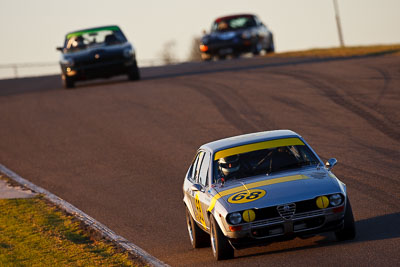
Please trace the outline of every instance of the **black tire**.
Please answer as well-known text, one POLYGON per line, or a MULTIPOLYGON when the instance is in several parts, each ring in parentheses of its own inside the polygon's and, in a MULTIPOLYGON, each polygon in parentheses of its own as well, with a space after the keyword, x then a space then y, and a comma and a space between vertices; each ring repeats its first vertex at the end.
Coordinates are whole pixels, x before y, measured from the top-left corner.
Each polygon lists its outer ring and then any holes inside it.
POLYGON ((234 256, 234 250, 227 239, 222 232, 219 227, 213 216, 210 216, 210 233, 211 245, 214 257, 217 260, 232 259, 234 256))
POLYGON ((275 48, 274 41, 272 33, 271 32, 271 36, 269 46, 266 50, 267 53, 273 53, 275 52, 275 48))
POLYGON ((344 224, 343 229, 339 230, 340 231, 335 232, 336 238, 340 241, 350 240, 354 239, 356 235, 356 231, 355 226, 353 214, 350 202, 348 198, 347 199, 347 203, 346 203, 344 219, 344 224))
POLYGON ((137 68, 137 64, 134 64, 130 69, 127 74, 128 74, 128 76, 129 80, 134 81, 140 80, 141 76, 140 78, 140 72, 138 66, 137 68))
POLYGON ((210 240, 209 235, 200 228, 196 223, 190 213, 187 207, 186 210, 186 219, 188 230, 190 240, 193 248, 199 248, 206 247, 210 246, 210 240))
POLYGON ((62 77, 63 85, 65 89, 71 89, 75 87, 75 83, 73 79, 68 77, 64 75, 62 77))
POLYGON ((262 50, 263 46, 262 48, 262 44, 258 41, 257 42, 252 49, 252 54, 255 56, 259 55, 262 50))

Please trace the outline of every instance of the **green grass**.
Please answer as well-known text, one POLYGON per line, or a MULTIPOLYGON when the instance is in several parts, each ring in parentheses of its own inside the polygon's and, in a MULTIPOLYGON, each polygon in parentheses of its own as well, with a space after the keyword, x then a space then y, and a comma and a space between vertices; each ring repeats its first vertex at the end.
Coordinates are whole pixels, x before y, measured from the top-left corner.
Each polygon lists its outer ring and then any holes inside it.
POLYGON ((40 197, 22 199, 0 200, 0 266, 96 266, 100 265, 105 266, 133 266, 133 262, 129 258, 128 253, 118 252, 113 244, 105 240, 97 240, 91 237, 89 234, 73 216, 64 213, 40 197))
POLYGON ((344 57, 357 56, 378 55, 389 54, 400 55, 400 45, 377 45, 375 46, 367 46, 347 47, 343 47, 319 49, 313 49, 301 51, 287 52, 268 54, 265 56, 270 57, 344 57))

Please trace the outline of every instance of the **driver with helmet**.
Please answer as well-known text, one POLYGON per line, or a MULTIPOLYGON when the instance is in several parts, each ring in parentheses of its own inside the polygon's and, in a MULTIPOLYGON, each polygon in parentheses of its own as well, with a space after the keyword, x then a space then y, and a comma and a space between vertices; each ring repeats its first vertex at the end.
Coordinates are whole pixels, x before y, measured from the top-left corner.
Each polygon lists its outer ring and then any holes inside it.
POLYGON ((221 179, 223 177, 225 181, 229 179, 236 179, 241 178, 240 175, 240 166, 239 155, 231 155, 233 156, 229 156, 222 158, 221 157, 218 161, 218 166, 221 179))

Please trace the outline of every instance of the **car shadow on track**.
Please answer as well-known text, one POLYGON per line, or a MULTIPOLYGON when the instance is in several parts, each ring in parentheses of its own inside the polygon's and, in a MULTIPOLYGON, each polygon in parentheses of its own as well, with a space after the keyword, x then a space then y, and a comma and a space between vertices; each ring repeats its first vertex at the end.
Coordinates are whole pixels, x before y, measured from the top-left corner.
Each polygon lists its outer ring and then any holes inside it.
POLYGON ((323 238, 317 241, 310 245, 301 246, 262 252, 254 253, 250 253, 245 255, 241 255, 235 258, 244 258, 257 256, 277 254, 287 252, 299 251, 304 250, 321 247, 333 246, 340 245, 347 243, 356 243, 369 241, 373 241, 396 238, 400 238, 400 212, 394 213, 356 221, 356 227, 357 235, 354 240, 346 241, 341 242, 336 240, 333 233, 326 233, 321 235, 323 238))
POLYGON ((361 220, 356 222, 357 236, 355 242, 360 242, 380 240, 396 238, 400 238, 400 212, 389 214, 361 220))

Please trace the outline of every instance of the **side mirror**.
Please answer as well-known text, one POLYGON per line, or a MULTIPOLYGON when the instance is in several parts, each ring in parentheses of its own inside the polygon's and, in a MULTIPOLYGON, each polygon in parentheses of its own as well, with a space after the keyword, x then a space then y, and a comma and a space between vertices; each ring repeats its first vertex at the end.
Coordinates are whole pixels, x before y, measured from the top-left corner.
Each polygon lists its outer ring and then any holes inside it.
POLYGON ((56 47, 56 50, 59 51, 63 52, 63 47, 56 47))
POLYGON ((326 167, 329 171, 337 164, 337 160, 334 158, 332 158, 328 160, 325 165, 326 167))
POLYGON ((193 184, 191 187, 191 191, 201 191, 202 190, 202 186, 199 184, 193 184))

